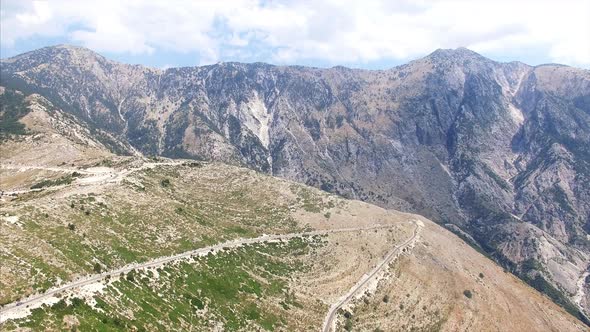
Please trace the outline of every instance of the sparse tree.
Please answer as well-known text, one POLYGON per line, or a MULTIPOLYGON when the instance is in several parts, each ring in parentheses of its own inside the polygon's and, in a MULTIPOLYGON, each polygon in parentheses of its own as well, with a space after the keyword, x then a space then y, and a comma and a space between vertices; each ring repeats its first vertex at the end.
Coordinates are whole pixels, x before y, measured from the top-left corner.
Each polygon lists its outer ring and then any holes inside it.
POLYGON ((135 276, 135 270, 131 270, 131 271, 127 273, 126 279, 131 282, 134 282, 135 276))
POLYGON ((344 328, 346 331, 351 331, 353 326, 352 326, 353 324, 351 319, 348 319, 345 321, 344 328))
POLYGON ((470 299, 471 299, 473 295, 471 291, 469 290, 464 290, 463 295, 470 299))
POLYGON ((350 319, 352 316, 352 314, 348 311, 344 311, 343 315, 346 319, 350 319))

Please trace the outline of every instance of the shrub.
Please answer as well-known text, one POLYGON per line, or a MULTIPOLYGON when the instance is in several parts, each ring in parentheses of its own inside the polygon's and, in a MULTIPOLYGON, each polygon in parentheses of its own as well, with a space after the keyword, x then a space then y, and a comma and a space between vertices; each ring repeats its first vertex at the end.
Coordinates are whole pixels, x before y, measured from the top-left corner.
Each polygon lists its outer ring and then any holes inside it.
POLYGON ((38 189, 46 187, 56 186, 63 185, 67 185, 72 183, 72 177, 71 175, 67 175, 53 180, 49 180, 49 179, 33 184, 30 188, 31 189, 38 189))
POLYGON ((71 306, 75 308, 78 307, 82 306, 85 303, 83 299, 76 297, 75 297, 71 299, 71 306))
POLYGON ((383 297, 383 302, 386 303, 390 302, 389 301, 389 297, 390 296, 386 295, 383 297))
POLYGON ((71 223, 69 223, 67 227, 68 227, 69 230, 74 231, 75 229, 75 225, 71 223))
POLYGON ((165 179, 161 180, 161 186, 164 187, 169 187, 170 185, 171 184, 169 179, 165 179))
POLYGON ((349 319, 347 319, 344 325, 344 329, 347 331, 351 331, 352 329, 352 321, 349 319))
POLYGON ((18 121, 29 112, 28 104, 25 100, 25 96, 22 94, 10 89, 6 89, 3 94, 0 95, 0 140, 1 140, 10 135, 23 135, 27 133, 25 125, 18 121))
POLYGON ((51 306, 52 309, 57 311, 60 310, 64 310, 67 306, 65 300, 61 299, 56 303, 51 306))
POLYGON ((463 292, 464 296, 465 296, 470 299, 471 299, 473 295, 471 291, 469 290, 464 290, 463 292))

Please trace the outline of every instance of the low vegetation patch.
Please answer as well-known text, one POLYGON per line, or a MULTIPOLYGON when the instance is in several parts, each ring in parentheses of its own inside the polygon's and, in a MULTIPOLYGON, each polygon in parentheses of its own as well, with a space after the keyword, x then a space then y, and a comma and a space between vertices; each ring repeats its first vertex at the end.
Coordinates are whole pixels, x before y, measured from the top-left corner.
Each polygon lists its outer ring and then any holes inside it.
POLYGON ((211 321, 222 322, 224 331, 251 330, 289 330, 288 323, 291 308, 302 307, 296 295, 289 290, 288 281, 295 272, 307 270, 308 266, 302 255, 308 254, 324 244, 322 237, 293 238, 287 242, 254 244, 235 249, 223 250, 218 253, 166 265, 154 271, 134 270, 109 285, 102 294, 95 297, 96 309, 79 299, 60 302, 52 306, 33 310, 33 316, 23 319, 6 323, 7 330, 25 327, 35 330, 63 330, 63 316, 73 315, 79 323, 78 330, 118 331, 177 330, 211 330, 211 321))
POLYGON ((471 291, 472 290, 464 290, 463 292, 464 296, 470 299, 474 296, 473 295, 471 291))
POLYGON ((22 135, 26 134, 25 125, 18 121, 30 112, 27 104, 25 101, 25 96, 22 94, 10 89, 5 89, 4 93, 0 94, 0 141, 5 139, 11 135, 22 135))
POLYGON ((74 173, 55 179, 50 179, 44 180, 34 184, 29 188, 34 189, 38 189, 48 187, 63 185, 71 184, 73 181, 75 177, 79 176, 79 173, 75 172, 74 173))
POLYGON ((160 183, 162 187, 166 187, 165 188, 170 186, 171 184, 170 180, 166 178, 164 179, 162 179, 160 183))
MULTIPOLYGON (((324 197, 316 194, 311 190, 302 186, 298 185, 291 185, 291 192, 297 195, 297 200, 301 206, 305 211, 315 213, 319 213, 327 209, 335 207, 335 204, 331 201, 325 202, 324 197)), ((328 219, 330 218, 330 212, 326 211, 323 216, 328 219)))

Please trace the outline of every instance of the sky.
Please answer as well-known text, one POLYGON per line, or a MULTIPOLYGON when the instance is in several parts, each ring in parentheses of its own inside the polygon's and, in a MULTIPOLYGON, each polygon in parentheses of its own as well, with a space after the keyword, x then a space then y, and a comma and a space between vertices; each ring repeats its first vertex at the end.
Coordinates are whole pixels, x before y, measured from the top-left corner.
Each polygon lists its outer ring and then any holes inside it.
POLYGON ((0 51, 2 59, 49 45, 69 44, 87 47, 109 58, 122 62, 162 68, 201 65, 232 61, 327 67, 339 65, 358 68, 383 69, 392 67, 426 55, 439 48, 466 47, 497 61, 520 61, 533 65, 545 63, 560 63, 590 69, 590 0, 363 0, 217 0, 88 1, 62 0, 37 1, 17 0, 0 0, 0 51))

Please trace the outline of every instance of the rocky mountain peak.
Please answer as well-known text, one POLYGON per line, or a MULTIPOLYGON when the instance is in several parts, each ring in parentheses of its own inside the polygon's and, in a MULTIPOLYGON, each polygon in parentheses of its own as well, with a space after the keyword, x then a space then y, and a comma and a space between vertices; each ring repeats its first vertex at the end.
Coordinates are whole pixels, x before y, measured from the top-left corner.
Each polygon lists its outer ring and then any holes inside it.
POLYGON ((476 52, 464 47, 460 47, 455 49, 438 49, 433 52, 424 58, 434 62, 454 61, 457 62, 461 62, 467 60, 485 62, 490 62, 493 61, 483 56, 476 52))
POLYGON ((65 64, 75 65, 85 61, 86 62, 97 62, 95 61, 107 62, 108 60, 92 50, 83 47, 61 44, 60 45, 50 46, 18 55, 14 57, 2 59, 2 62, 20 64, 29 66, 43 64, 49 64, 57 62, 61 62, 65 64))

